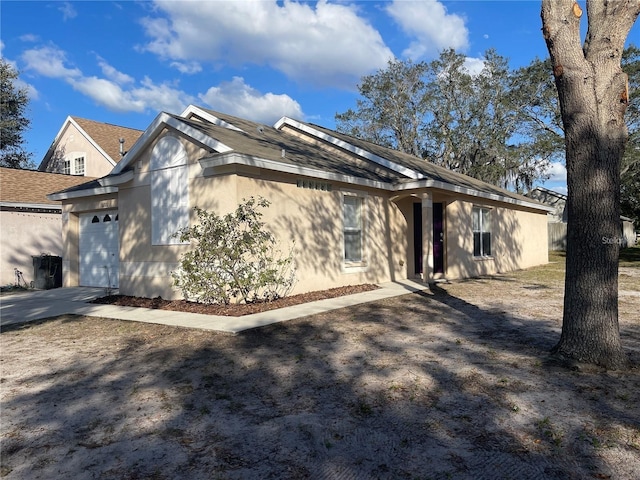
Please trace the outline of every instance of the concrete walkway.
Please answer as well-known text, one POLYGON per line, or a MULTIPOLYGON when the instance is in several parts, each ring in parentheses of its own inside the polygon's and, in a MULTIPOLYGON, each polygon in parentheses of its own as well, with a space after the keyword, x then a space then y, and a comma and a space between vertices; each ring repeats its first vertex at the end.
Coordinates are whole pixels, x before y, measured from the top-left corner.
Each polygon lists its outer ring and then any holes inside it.
POLYGON ((381 289, 330 299, 323 300, 239 317, 219 316, 132 307, 126 307, 87 303, 92 300, 105 295, 104 289, 100 288, 77 287, 9 294, 0 296, 0 325, 4 326, 38 320, 65 314, 72 314, 135 321, 235 333, 245 330, 324 312, 357 304, 366 303, 427 289, 426 285, 409 280, 380 284, 381 289))

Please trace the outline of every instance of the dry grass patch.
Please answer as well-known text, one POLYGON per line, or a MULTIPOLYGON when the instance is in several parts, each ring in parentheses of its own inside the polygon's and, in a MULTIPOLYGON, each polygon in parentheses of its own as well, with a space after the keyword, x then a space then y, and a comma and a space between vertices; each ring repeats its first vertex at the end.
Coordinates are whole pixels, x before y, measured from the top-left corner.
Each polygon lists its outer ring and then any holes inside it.
MULTIPOLYGON (((441 285, 437 290, 356 306, 233 335, 158 325, 66 316, 2 331, 0 439, 2 443, 1 475, 6 479, 45 478, 182 478, 205 479, 301 478, 564 479, 605 478, 628 480, 640 478, 640 373, 637 367, 625 372, 607 372, 596 368, 570 371, 547 362, 547 353, 560 336, 562 287, 560 262, 542 267, 490 278, 441 285)), ((621 297, 620 327, 624 345, 636 366, 640 361, 639 298, 621 297)))

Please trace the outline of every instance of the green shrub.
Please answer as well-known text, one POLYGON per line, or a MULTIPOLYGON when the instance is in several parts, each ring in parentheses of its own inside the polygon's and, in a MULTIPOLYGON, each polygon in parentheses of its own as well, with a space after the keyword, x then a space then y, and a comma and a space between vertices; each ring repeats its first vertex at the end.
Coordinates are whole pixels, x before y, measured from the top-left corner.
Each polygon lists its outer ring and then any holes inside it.
POLYGON ((261 197, 250 197, 238 206, 236 210, 221 217, 198 207, 194 208, 199 222, 176 233, 181 242, 190 242, 193 248, 181 256, 180 268, 172 274, 175 286, 181 289, 185 299, 209 304, 216 303, 230 304, 231 300, 248 303, 262 301, 270 301, 286 296, 292 288, 295 281, 295 268, 293 258, 293 247, 286 256, 278 250, 274 236, 264 228, 265 224, 260 219, 263 215, 257 209, 269 207, 269 202, 261 197))

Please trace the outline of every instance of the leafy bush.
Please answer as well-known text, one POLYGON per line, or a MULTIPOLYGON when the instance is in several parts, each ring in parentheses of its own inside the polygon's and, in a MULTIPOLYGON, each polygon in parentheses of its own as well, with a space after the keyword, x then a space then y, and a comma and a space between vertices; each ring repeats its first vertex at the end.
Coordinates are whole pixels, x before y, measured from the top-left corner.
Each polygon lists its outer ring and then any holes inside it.
POLYGON ((193 248, 182 255, 179 269, 172 273, 175 285, 182 290, 185 299, 209 304, 216 303, 228 304, 233 300, 248 303, 260 301, 270 301, 286 296, 292 288, 295 281, 295 270, 292 248, 286 256, 278 250, 274 236, 264 228, 264 222, 260 221, 262 214, 257 208, 267 208, 270 202, 260 197, 250 197, 238 206, 236 210, 221 217, 198 207, 194 207, 199 223, 183 229, 176 234, 182 242, 190 242, 193 248))

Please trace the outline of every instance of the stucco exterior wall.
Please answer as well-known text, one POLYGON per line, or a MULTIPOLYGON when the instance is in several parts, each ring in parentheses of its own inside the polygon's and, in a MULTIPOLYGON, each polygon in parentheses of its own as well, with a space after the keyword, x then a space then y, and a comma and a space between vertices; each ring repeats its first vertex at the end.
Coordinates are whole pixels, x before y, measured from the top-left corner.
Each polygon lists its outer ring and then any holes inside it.
POLYGON ((85 171, 84 176, 91 177, 101 177, 110 173, 114 166, 96 148, 73 124, 69 123, 63 132, 60 139, 56 152, 51 160, 46 170, 52 172, 63 173, 62 165, 59 160, 65 158, 73 160, 75 156, 85 156, 85 171))
POLYGON ((269 179, 238 177, 238 201, 251 196, 260 195, 271 202, 271 207, 263 211, 263 220, 280 241, 284 252, 293 247, 298 279, 292 294, 354 284, 383 282, 406 278, 406 267, 407 245, 405 232, 407 228, 405 219, 397 206, 390 201, 387 195, 374 190, 333 183, 330 191, 298 186, 298 180, 305 180, 294 176, 276 175, 273 182, 271 173, 269 179), (364 198, 363 262, 356 264, 344 263, 343 204, 343 195, 355 195, 364 198))
MULTIPOLYGON (((328 191, 298 187, 298 179, 290 175, 280 175, 248 168, 231 168, 216 175, 204 177, 198 163, 189 166, 190 208, 197 206, 221 215, 235 210, 239 202, 252 196, 261 196, 271 202, 271 207, 262 210, 265 225, 278 239, 282 252, 287 253, 292 247, 297 268, 297 279, 292 294, 353 284, 388 281, 406 277, 406 222, 400 210, 384 196, 373 191, 357 190, 336 184, 328 191), (342 198, 344 192, 361 195, 365 198, 364 236, 366 261, 361 265, 345 267, 343 263, 342 198)), ((178 267, 180 255, 191 247, 182 245, 159 246, 151 244, 150 191, 148 171, 142 163, 137 169, 134 181, 119 188, 120 242, 120 293, 150 297, 181 298, 181 293, 173 288, 171 272, 178 267)), ((195 221, 192 211, 191 222, 195 221)))
POLYGON ((547 219, 546 214, 530 210, 509 208, 494 202, 475 202, 471 199, 451 201, 446 208, 446 250, 447 254, 446 275, 447 279, 457 279, 517 270, 548 262, 547 219), (490 257, 473 257, 472 209, 475 205, 491 209, 491 231, 492 251, 490 257))
POLYGON ((61 256, 63 252, 61 213, 37 213, 25 211, 21 212, 11 211, 0 211, 0 224, 2 228, 2 234, 0 238, 0 285, 14 284, 15 278, 15 268, 21 271, 27 284, 34 280, 33 257, 44 253, 50 255, 61 256))

